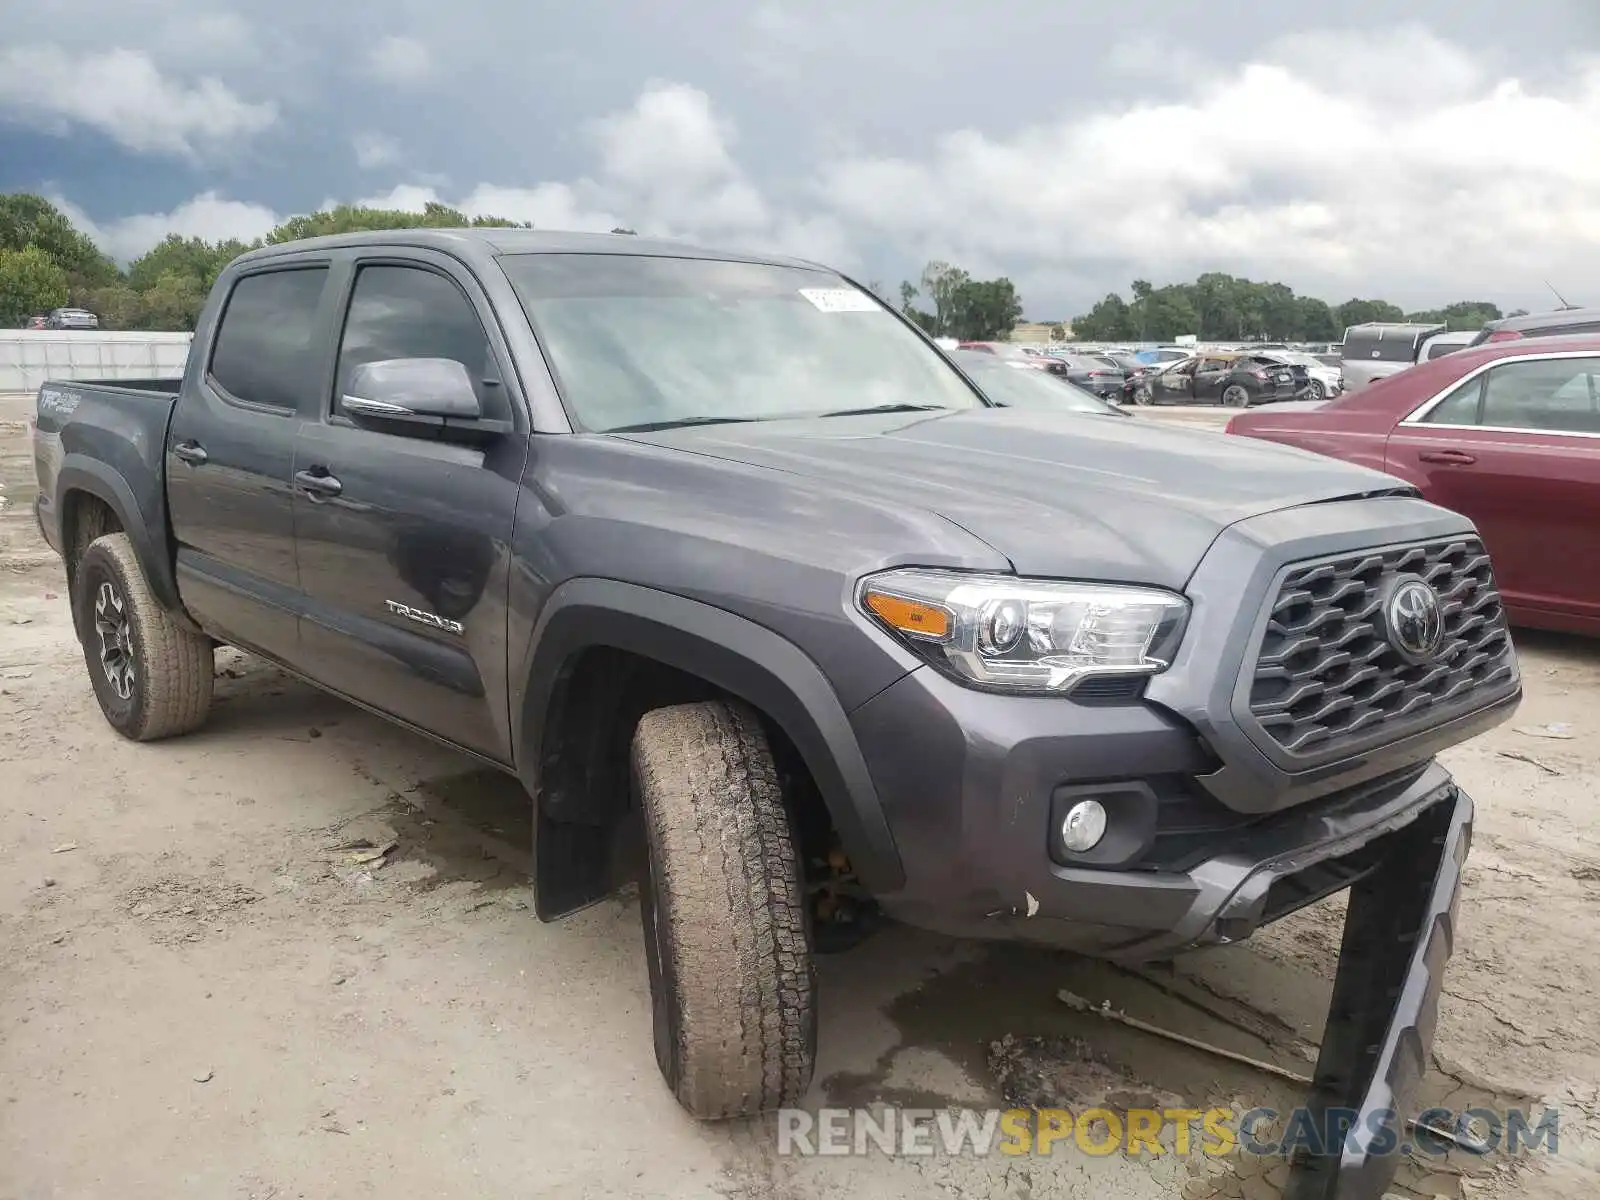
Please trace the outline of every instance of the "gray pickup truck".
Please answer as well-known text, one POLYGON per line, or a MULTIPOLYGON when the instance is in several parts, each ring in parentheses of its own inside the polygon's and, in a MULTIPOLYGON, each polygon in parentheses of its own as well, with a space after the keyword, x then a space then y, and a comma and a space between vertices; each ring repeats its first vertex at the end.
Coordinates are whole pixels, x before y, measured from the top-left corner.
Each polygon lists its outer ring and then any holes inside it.
POLYGON ((816 1011, 813 948, 843 912, 874 912, 961 936, 1025 940, 1133 962, 1227 941, 1339 890, 1351 889, 1343 954, 1310 1104, 1356 1126, 1295 1168, 1296 1197, 1378 1196, 1395 1162, 1371 1149, 1425 1067, 1472 808, 1434 755, 1507 717, 1520 699, 1519 674, 1489 562, 1472 526, 1392 478, 1294 450, 1142 422, 996 407, 930 341, 859 286, 816 264, 619 238, 480 229, 352 235, 257 249, 224 270, 201 316, 182 383, 50 383, 39 392, 35 439, 41 530, 64 558, 75 625, 105 718, 128 738, 150 740, 196 729, 212 701, 213 647, 225 642, 519 777, 535 805, 536 911, 550 921, 613 891, 616 841, 643 829, 642 909, 659 1068, 682 1105, 707 1119, 798 1103, 812 1076, 816 1011))

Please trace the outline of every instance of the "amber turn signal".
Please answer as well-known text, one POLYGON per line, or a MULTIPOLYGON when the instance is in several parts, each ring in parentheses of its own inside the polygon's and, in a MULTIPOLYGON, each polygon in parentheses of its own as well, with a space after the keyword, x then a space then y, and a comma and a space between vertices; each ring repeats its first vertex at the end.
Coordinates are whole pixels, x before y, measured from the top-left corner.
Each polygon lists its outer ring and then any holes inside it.
POLYGON ((907 635, 929 640, 945 640, 950 636, 953 622, 949 611, 934 605, 884 593, 869 591, 865 597, 865 606, 891 627, 907 635))

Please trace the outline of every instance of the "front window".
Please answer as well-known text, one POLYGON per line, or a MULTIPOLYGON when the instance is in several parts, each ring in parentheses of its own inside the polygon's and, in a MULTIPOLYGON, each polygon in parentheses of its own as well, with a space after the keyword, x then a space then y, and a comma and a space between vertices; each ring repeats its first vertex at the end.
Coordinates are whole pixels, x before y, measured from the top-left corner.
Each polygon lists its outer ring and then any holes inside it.
POLYGON ((858 412, 980 408, 984 403, 938 353, 872 296, 822 269, 687 258, 561 253, 503 256, 500 261, 541 341, 575 426, 595 432, 718 421, 749 421, 858 412))

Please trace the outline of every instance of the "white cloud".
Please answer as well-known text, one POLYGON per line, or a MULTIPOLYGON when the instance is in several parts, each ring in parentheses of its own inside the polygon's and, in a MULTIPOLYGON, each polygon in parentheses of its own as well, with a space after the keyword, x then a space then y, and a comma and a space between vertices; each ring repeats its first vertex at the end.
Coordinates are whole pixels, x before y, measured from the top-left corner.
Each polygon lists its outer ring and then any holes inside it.
POLYGON ((126 263, 140 256, 172 233, 212 241, 235 239, 248 242, 264 235, 286 219, 265 206, 227 199, 214 192, 205 192, 190 199, 169 212, 136 214, 97 224, 71 202, 57 196, 53 202, 103 250, 119 261, 126 263))
POLYGON ((70 55, 58 45, 17 45, 0 51, 0 117, 59 134, 68 134, 75 126, 95 130, 136 153, 169 155, 194 159, 269 128, 279 117, 275 103, 247 103, 218 79, 205 77, 186 84, 166 77, 144 51, 120 49, 70 55))
POLYGON ((1496 81, 1461 50, 1416 28, 1392 36, 1302 35, 1223 75, 1192 81, 1184 100, 1124 106, 993 136, 973 131, 947 134, 925 158, 856 157, 827 162, 819 170, 820 202, 856 230, 865 229, 917 256, 949 258, 979 270, 1007 269, 1023 289, 1062 293, 1058 280, 1093 262, 1122 272, 1098 285, 1123 288, 1134 275, 1174 282, 1214 269, 1283 281, 1313 295, 1385 295, 1415 307, 1462 297, 1535 293, 1542 277, 1596 278, 1600 268, 1600 59, 1580 61, 1554 79, 1496 81))
MULTIPOLYGON (((863 260, 913 271, 931 257, 957 262, 978 274, 1006 273, 1016 280, 1032 311, 1083 312, 1108 289, 1124 290, 1132 278, 1179 282, 1211 269, 1276 280, 1330 300, 1377 295, 1416 309, 1468 297, 1529 306, 1543 301, 1543 278, 1574 287, 1600 276, 1600 60, 1576 57, 1563 68, 1519 79, 1495 73, 1486 58, 1414 27, 1378 35, 1305 33, 1270 44, 1244 64, 1185 77, 1163 68, 1160 99, 1101 103, 1057 118, 1003 129, 950 131, 897 155, 863 153, 842 142, 760 177, 739 157, 739 130, 705 92, 680 82, 653 83, 630 106, 583 129, 594 157, 587 172, 452 186, 419 172, 391 139, 367 133, 353 142, 358 161, 398 170, 402 185, 360 202, 412 210, 431 200, 555 229, 604 230, 617 225, 706 243, 786 251, 856 270, 863 260)), ((219 221, 265 228, 277 219, 264 209, 207 194, 167 216, 136 217, 113 226, 120 245, 166 230, 156 223, 214 213, 219 221)))
POLYGON ((399 85, 410 85, 422 82, 434 73, 434 59, 427 46, 416 38, 391 34, 379 40, 371 49, 367 58, 367 66, 370 74, 386 82, 399 85))
POLYGON ((351 141, 358 167, 369 170, 397 163, 401 157, 401 146, 395 138, 379 133, 366 132, 356 134, 351 141))

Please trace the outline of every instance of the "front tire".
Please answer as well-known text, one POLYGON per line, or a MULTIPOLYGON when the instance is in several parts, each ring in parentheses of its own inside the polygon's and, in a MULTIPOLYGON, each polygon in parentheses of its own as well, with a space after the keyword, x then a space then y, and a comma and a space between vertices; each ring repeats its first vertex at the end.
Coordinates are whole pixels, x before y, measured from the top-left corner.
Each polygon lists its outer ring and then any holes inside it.
POLYGON ((1326 397, 1326 391, 1324 386, 1320 381, 1312 379, 1309 384, 1308 398, 1310 401, 1317 402, 1323 401, 1326 397))
POLYGON ((639 720, 632 746, 632 783, 642 811, 647 847, 647 876, 641 889, 641 910, 650 978, 656 1059, 664 1079, 686 1111, 703 1120, 735 1118, 798 1103, 810 1085, 815 1055, 815 977, 798 851, 767 740, 755 713, 737 703, 707 702, 655 709, 639 720))
POLYGON ((204 723, 213 698, 214 657, 210 640, 181 627, 152 595, 127 534, 113 533, 96 538, 86 549, 74 575, 72 597, 74 619, 97 700, 108 723, 122 735, 136 741, 149 741, 189 732, 204 723))

